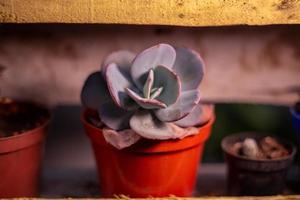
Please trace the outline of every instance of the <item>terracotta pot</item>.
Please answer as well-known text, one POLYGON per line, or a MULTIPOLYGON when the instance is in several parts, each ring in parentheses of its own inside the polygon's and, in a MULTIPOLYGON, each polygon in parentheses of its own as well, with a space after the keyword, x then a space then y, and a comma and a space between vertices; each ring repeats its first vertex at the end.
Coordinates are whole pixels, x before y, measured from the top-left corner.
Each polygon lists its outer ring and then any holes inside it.
POLYGON ((284 190, 286 181, 285 181, 287 172, 289 167, 292 163, 296 152, 296 147, 291 143, 280 138, 273 136, 272 137, 276 139, 289 150, 290 154, 288 156, 277 159, 271 160, 264 159, 264 160, 253 159, 238 155, 234 154, 229 150, 231 146, 237 142, 242 142, 246 138, 251 138, 259 140, 269 135, 254 133, 238 133, 240 134, 235 134, 225 137, 222 141, 222 148, 225 154, 225 158, 227 163, 227 170, 228 191, 230 195, 253 195, 257 196, 272 195, 281 194, 284 190))
POLYGON ((45 136, 46 128, 49 122, 50 117, 48 111, 44 110, 48 113, 48 119, 40 126, 32 130, 30 130, 15 136, 0 138, 0 198, 25 197, 34 197, 38 196, 38 186, 39 174, 41 165, 41 161, 43 150, 43 140, 45 136))
POLYGON ((208 123, 199 128, 199 134, 194 136, 190 136, 180 140, 151 140, 143 139, 132 146, 121 150, 116 149, 104 140, 101 129, 95 127, 86 120, 87 111, 82 116, 82 120, 86 131, 92 143, 97 164, 102 194, 106 197, 111 197, 116 194, 117 195, 123 194, 132 197, 150 197, 148 196, 159 197, 172 195, 181 196, 191 196, 195 185, 197 171, 203 152, 204 144, 210 135, 214 117, 208 123))

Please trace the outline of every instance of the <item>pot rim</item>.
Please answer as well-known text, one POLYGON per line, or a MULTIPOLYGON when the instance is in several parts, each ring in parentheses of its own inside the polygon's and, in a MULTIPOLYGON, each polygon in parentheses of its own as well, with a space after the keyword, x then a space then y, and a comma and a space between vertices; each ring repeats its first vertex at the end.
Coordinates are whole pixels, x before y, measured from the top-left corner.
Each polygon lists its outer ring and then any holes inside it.
POLYGON ((26 101, 14 101, 17 103, 29 103, 37 107, 37 108, 45 110, 47 114, 45 117, 45 119, 40 125, 35 127, 35 128, 28 130, 16 135, 5 137, 0 138, 0 154, 5 153, 17 151, 35 144, 42 140, 44 137, 44 135, 40 133, 44 132, 42 130, 46 128, 49 124, 52 118, 52 116, 49 110, 45 107, 39 104, 26 101), (28 142, 20 142, 20 141, 25 139, 28 138, 28 142))
POLYGON ((238 158, 242 160, 248 161, 252 161, 264 163, 268 163, 281 161, 288 160, 292 158, 296 155, 297 151, 295 144, 294 144, 288 140, 285 139, 274 135, 262 132, 256 132, 252 131, 246 132, 240 132, 229 135, 223 138, 221 142, 221 145, 223 152, 231 156, 238 158), (264 137, 269 136, 274 138, 281 142, 279 143, 282 144, 289 146, 291 151, 289 155, 280 158, 274 159, 257 159, 249 158, 239 155, 234 154, 229 151, 226 147, 226 142, 230 139, 234 137, 238 138, 239 137, 241 138, 247 135, 254 135, 260 137, 260 136, 264 137))
MULTIPOLYGON (((195 135, 188 136, 184 138, 180 139, 157 140, 153 140, 144 138, 141 139, 136 143, 131 146, 130 146, 120 150, 123 151, 131 151, 143 153, 157 153, 170 152, 182 150, 194 147, 206 141, 211 133, 211 131, 209 130, 212 126, 215 120, 215 115, 213 111, 211 119, 207 122, 201 126, 197 127, 199 129, 199 133, 195 135), (200 131, 203 130, 203 133, 200 131)), ((84 109, 81 113, 81 120, 84 125, 85 126, 90 128, 95 131, 102 133, 102 130, 102 128, 99 128, 95 126, 86 120, 86 116, 89 111, 88 109, 84 109)), ((106 144, 113 148, 117 150, 116 148, 109 144, 105 141, 106 144)), ((91 138, 90 132, 86 130, 86 131, 90 138, 91 138)), ((101 137, 104 137, 103 136, 101 133, 101 137)))

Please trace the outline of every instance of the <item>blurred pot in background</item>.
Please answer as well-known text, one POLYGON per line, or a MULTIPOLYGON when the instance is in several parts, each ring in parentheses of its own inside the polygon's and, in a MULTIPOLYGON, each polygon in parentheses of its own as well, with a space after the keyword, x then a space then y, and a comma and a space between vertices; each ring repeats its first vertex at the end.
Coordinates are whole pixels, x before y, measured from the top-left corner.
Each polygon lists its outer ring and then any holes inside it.
POLYGON ((41 161, 43 152, 43 142, 45 137, 46 129, 50 119, 50 114, 47 110, 35 104, 24 102, 16 101, 6 98, 0 98, 0 178, 0 198, 25 197, 36 197, 39 195, 38 190, 38 184, 41 165, 41 161))
POLYGON ((250 133, 241 133, 228 136, 222 140, 222 148, 225 154, 225 158, 227 163, 227 171, 228 191, 230 195, 274 195, 282 193, 285 188, 286 176, 289 167, 292 163, 296 152, 296 147, 291 143, 279 138, 262 134, 248 132, 250 133))

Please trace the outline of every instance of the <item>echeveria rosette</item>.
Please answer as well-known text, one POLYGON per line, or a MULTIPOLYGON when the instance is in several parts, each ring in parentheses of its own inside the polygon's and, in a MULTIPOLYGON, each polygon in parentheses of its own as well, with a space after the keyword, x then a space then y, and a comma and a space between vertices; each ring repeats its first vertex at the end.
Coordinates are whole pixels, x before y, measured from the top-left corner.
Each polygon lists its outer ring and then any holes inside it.
POLYGON ((199 85, 203 77, 203 63, 199 54, 189 49, 181 47, 175 48, 167 44, 159 44, 143 51, 136 56, 131 52, 123 50, 112 53, 104 61, 102 67, 102 72, 96 72, 90 75, 86 81, 81 94, 82 103, 88 108, 98 110, 99 117, 103 123, 107 126, 103 132, 107 141, 118 148, 123 148, 134 143, 141 137, 152 139, 170 139, 181 138, 191 134, 197 134, 197 129, 190 128, 206 123, 208 119, 204 117, 200 117, 203 111, 200 102, 199 85))

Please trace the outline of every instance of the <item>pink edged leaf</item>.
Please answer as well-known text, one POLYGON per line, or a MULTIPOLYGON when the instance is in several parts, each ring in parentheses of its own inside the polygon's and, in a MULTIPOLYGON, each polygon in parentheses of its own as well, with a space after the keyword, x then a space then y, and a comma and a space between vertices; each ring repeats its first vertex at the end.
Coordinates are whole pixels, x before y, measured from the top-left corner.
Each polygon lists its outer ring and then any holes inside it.
POLYGON ((113 52, 107 56, 102 64, 101 69, 101 70, 103 77, 105 77, 106 71, 107 68, 109 64, 114 63, 116 63, 122 72, 123 73, 130 74, 130 70, 132 63, 133 59, 134 59, 135 55, 134 53, 126 50, 121 50, 113 52))
POLYGON ((206 123, 210 120, 213 115, 214 110, 214 106, 210 104, 204 104, 198 103, 194 109, 193 108, 192 112, 185 117, 179 120, 174 122, 177 125, 181 127, 185 127, 200 126, 206 123))
POLYGON ((166 105, 163 103, 155 99, 147 99, 142 97, 138 94, 132 90, 128 88, 126 88, 126 91, 129 96, 138 104, 142 107, 146 109, 151 109, 166 108, 166 105))
POLYGON ((161 88, 154 88, 152 89, 153 91, 150 96, 151 99, 154 99, 160 95, 163 90, 163 87, 159 87, 161 88))
POLYGON ((177 100, 180 94, 181 88, 180 80, 178 76, 170 69, 164 66, 157 66, 154 70, 154 82, 153 87, 156 88, 163 88, 161 93, 160 94, 156 99, 164 103, 168 106, 174 104, 177 100))
POLYGON ((165 122, 169 122, 176 121, 184 117, 190 113, 199 102, 200 100, 200 92, 197 90, 189 90, 191 91, 186 91, 181 94, 176 103, 164 109, 161 109, 154 111, 155 114, 158 119, 165 122))
POLYGON ((161 140, 173 138, 174 137, 174 133, 170 127, 165 123, 160 121, 156 118, 149 112, 146 110, 139 110, 131 117, 130 122, 130 126, 132 130, 133 130, 141 136, 145 138, 152 139, 161 139, 161 140))
POLYGON ((188 136, 195 135, 199 133, 199 129, 195 127, 191 127, 183 128, 178 126, 173 123, 168 123, 168 124, 175 134, 173 135, 175 135, 173 139, 182 139, 188 136))
POLYGON ((118 149, 122 149, 130 146, 137 142, 141 137, 141 136, 137 134, 137 133, 130 129, 123 130, 118 132, 114 130, 108 128, 104 128, 103 131, 103 135, 106 141, 106 142, 110 144, 118 149))
POLYGON ((150 98, 151 90, 153 85, 154 79, 154 73, 152 69, 149 70, 151 71, 149 71, 147 79, 143 88, 143 93, 145 98, 149 99, 150 98))
POLYGON ((176 58, 176 54, 175 49, 171 46, 167 44, 159 44, 157 45, 149 48, 137 55, 133 61, 131 69, 131 76, 133 80, 137 87, 141 90, 143 90, 143 87, 147 78, 148 72, 150 69, 154 69, 158 66, 161 65, 165 66, 169 68, 172 68, 176 58))
POLYGON ((110 95, 105 81, 101 74, 101 72, 93 72, 87 79, 84 84, 83 88, 81 92, 81 101, 84 106, 91 109, 96 110, 103 104, 109 101, 111 101, 110 95))
POLYGON ((176 59, 173 70, 175 71, 175 72, 180 78, 182 86, 182 91, 190 90, 198 88, 203 78, 204 72, 204 63, 202 59, 198 53, 189 49, 181 47, 177 47, 179 48, 175 48, 176 52, 176 59))
POLYGON ((138 106, 128 95, 126 92, 125 88, 130 87, 128 88, 133 88, 133 84, 131 81, 130 77, 128 77, 125 73, 124 75, 116 63, 112 63, 110 64, 109 64, 106 70, 106 76, 107 86, 110 94, 114 102, 120 107, 127 110, 133 110, 137 108, 138 106))
POLYGON ((98 109, 99 116, 101 120, 106 126, 110 128, 118 131, 119 130, 127 129, 129 126, 129 121, 134 112, 125 110, 119 107, 112 102, 108 102, 100 106, 99 111, 98 109))
POLYGON ((136 133, 145 138, 152 139, 166 140, 169 139, 181 139, 188 136, 198 134, 199 131, 198 128, 192 127, 186 128, 182 128, 172 123, 161 122, 150 113, 145 110, 138 110, 132 117, 130 120, 130 125, 131 129, 135 131, 136 133))

